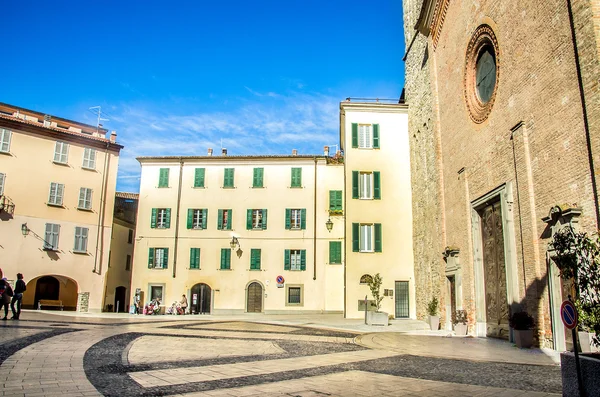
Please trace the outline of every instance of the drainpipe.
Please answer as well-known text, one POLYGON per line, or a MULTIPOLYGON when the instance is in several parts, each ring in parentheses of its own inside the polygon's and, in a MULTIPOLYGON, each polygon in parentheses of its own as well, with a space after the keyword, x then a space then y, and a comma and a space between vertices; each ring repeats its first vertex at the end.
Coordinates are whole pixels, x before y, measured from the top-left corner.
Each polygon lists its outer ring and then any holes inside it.
POLYGON ((109 142, 107 142, 105 148, 104 167, 100 201, 100 210, 98 214, 98 218, 97 233, 93 272, 100 275, 102 271, 103 250, 104 242, 103 234, 105 213, 106 195, 107 174, 109 166, 110 158, 108 154, 109 142), (98 266, 98 255, 99 245, 100 247, 100 262, 98 266))
POLYGON ((180 211, 180 207, 182 187, 182 179, 183 161, 181 157, 179 158, 180 164, 179 173, 178 192, 176 212, 175 233, 174 250, 173 277, 174 278, 176 277, 176 273, 178 250, 178 239, 179 229, 180 211))
POLYGON ((313 280, 316 280, 316 264, 317 256, 316 252, 317 246, 317 235, 316 237, 317 229, 317 159, 318 158, 314 157, 314 192, 313 215, 314 216, 313 223, 313 264, 314 268, 313 269, 313 280))
POLYGON ((567 5, 572 38, 575 62, 580 99, 582 107, 583 118, 588 158, 594 199, 596 220, 596 228, 600 228, 600 210, 598 200, 598 194, 594 163, 588 118, 586 101, 582 77, 581 71, 580 60, 578 50, 576 34, 571 0, 567 0, 567 5))

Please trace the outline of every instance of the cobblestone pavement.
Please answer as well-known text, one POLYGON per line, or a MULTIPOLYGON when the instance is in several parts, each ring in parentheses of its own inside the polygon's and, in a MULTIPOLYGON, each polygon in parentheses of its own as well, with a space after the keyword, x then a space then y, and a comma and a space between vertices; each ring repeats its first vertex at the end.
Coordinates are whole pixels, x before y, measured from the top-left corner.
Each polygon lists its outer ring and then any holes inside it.
POLYGON ((252 316, 219 317, 183 316, 148 316, 70 317, 65 312, 58 315, 36 312, 24 312, 21 320, 0 324, 0 396, 187 396, 404 396, 559 396, 561 391, 560 368, 540 350, 520 350, 503 341, 471 338, 452 338, 391 332, 361 333, 353 322, 346 330, 342 320, 327 321, 317 316, 282 319, 252 316))

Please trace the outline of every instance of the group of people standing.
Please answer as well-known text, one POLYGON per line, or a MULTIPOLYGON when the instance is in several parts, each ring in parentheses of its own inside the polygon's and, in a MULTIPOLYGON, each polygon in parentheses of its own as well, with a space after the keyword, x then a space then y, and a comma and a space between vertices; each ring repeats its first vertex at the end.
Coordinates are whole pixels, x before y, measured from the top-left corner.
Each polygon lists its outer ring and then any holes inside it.
POLYGON ((21 305, 23 294, 26 290, 26 285, 23 279, 23 274, 19 273, 17 275, 17 280, 15 284, 14 290, 5 276, 4 278, 1 268, 0 271, 0 314, 3 307, 4 311, 4 317, 0 320, 8 320, 9 303, 13 316, 10 320, 19 320, 21 312, 21 305))

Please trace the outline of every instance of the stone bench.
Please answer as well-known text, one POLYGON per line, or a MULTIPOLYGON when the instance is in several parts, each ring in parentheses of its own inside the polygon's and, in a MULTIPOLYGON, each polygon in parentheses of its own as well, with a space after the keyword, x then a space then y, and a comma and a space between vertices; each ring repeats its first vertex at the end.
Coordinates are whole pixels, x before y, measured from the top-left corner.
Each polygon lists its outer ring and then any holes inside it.
POLYGON ((63 304, 61 300, 53 300, 43 299, 38 301, 38 310, 41 310, 42 306, 59 307, 62 312, 63 308, 63 304))

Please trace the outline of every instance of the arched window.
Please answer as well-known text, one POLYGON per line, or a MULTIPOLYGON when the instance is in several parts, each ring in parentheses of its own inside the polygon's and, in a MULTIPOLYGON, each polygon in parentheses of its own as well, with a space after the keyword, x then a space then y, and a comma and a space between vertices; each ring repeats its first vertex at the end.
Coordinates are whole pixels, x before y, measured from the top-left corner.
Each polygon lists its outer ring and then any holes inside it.
POLYGON ((360 284, 370 284, 368 283, 372 282, 372 276, 368 274, 364 274, 360 279, 360 284))

